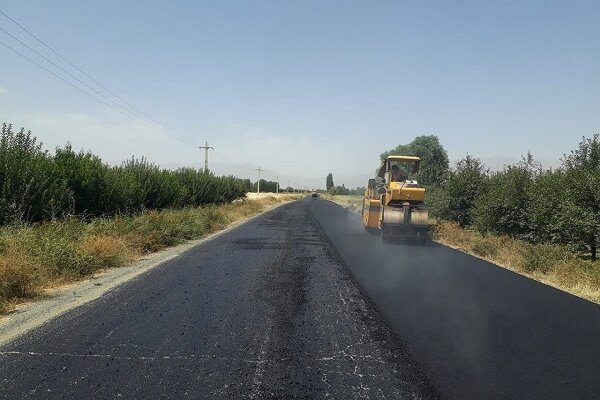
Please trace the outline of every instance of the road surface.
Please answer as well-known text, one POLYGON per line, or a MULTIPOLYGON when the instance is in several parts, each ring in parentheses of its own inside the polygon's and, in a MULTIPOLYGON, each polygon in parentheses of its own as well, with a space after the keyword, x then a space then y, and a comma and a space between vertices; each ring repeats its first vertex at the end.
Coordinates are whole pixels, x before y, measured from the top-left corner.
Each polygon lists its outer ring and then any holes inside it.
POLYGON ((275 209, 240 227, 199 246, 99 298, 60 317, 0 349, 0 397, 8 399, 85 398, 277 398, 536 399, 600 399, 600 307, 443 246, 413 246, 383 243, 363 231, 358 216, 322 199, 307 198, 275 209))

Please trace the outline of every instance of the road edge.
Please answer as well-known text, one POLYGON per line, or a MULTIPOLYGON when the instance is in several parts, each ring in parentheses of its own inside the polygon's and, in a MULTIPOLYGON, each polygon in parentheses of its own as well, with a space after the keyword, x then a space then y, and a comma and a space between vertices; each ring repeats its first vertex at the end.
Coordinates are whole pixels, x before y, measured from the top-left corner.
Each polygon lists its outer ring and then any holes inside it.
POLYGON ((16 311, 0 317, 0 349, 22 335, 45 324, 55 318, 71 310, 96 299, 126 282, 130 281, 199 245, 212 240, 233 230, 261 216, 278 208, 298 200, 292 200, 273 205, 246 219, 235 222, 221 230, 210 234, 202 238, 190 241, 149 255, 127 266, 102 271, 87 279, 69 284, 55 290, 51 290, 49 295, 36 300, 19 304, 16 311))
MULTIPOLYGON (((452 245, 443 241, 431 238, 431 241, 440 245, 489 263, 495 266, 532 280, 573 296, 590 302, 596 304, 600 304, 595 301, 577 293, 567 290, 540 276, 519 271, 490 259, 483 257, 457 246, 452 245)), ((354 213, 360 217, 361 213, 343 204, 330 199, 323 198, 323 200, 331 202, 343 208, 349 212, 354 213)))

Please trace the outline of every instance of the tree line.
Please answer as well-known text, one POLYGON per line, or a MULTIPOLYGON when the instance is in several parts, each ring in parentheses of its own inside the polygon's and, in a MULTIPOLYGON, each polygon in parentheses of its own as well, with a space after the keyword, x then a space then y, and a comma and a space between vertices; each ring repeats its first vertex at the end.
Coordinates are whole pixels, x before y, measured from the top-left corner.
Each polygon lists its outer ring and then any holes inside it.
POLYGON ((362 196, 365 192, 365 187, 359 187, 352 189, 346 188, 344 184, 340 186, 335 186, 332 173, 329 173, 326 178, 326 190, 328 194, 335 195, 357 195, 362 196))
POLYGON ((468 155, 456 162, 453 168, 449 168, 448 156, 436 136, 420 136, 408 145, 402 145, 381 155, 382 158, 389 154, 417 155, 423 159, 419 180, 429 188, 426 200, 432 215, 437 218, 456 222, 465 228, 475 229, 483 234, 506 235, 533 243, 542 243, 563 245, 571 251, 597 259, 600 240, 600 137, 597 133, 590 138, 583 138, 578 147, 564 155, 560 168, 544 170, 529 152, 520 162, 506 166, 503 170, 491 172, 478 158, 468 155))
POLYGON ((69 143, 52 154, 44 149, 31 132, 22 129, 15 131, 10 124, 3 123, 0 137, 0 224, 38 222, 75 215, 84 219, 139 212, 150 209, 178 208, 198 206, 215 203, 225 203, 244 197, 246 192, 250 190, 250 183, 232 176, 220 177, 190 168, 181 168, 175 171, 163 169, 143 158, 127 160, 119 166, 110 166, 91 152, 74 151, 69 143))

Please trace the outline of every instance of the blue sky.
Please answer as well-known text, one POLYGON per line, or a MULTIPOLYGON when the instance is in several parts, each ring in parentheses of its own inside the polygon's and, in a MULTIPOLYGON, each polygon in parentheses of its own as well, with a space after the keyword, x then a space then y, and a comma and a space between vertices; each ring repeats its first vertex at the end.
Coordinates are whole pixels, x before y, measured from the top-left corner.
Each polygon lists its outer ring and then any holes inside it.
MULTIPOLYGON (((463 1, 145 1, 0 1, 0 8, 109 88, 171 129, 201 145, 206 139, 217 148, 211 155, 215 165, 247 164, 245 176, 257 165, 310 186, 322 182, 329 171, 352 187, 375 169, 379 153, 422 134, 437 134, 453 161, 469 153, 487 160, 518 158, 528 150, 549 163, 576 147, 581 137, 600 132, 600 2, 562 1, 467 2, 463 1)), ((76 148, 90 149, 112 163, 134 155, 143 155, 169 168, 203 161, 199 150, 161 135, 105 107, 0 46, 0 119, 30 128, 50 148, 70 140, 76 148)), ((0 26, 44 50, 0 14, 0 26)), ((27 52, 2 32, 0 41, 27 52)))

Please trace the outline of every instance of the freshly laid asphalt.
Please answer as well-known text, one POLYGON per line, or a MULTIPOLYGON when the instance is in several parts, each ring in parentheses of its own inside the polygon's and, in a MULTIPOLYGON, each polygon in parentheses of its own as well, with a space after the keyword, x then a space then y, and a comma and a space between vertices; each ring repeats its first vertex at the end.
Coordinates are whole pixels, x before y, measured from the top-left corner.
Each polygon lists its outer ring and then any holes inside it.
POLYGON ((59 317, 0 349, 0 399, 179 399, 213 398, 217 399, 372 398, 436 399, 436 391, 381 316, 361 294, 310 212, 311 201, 299 201, 270 211, 240 227, 202 244, 125 284, 97 299, 59 317))
POLYGON ((240 227, 200 245, 96 299, 53 320, 0 349, 0 399, 216 398, 285 399, 301 398, 488 399, 600 399, 600 310, 599 306, 443 246, 384 242, 363 230, 358 216, 322 199, 306 198, 266 213, 240 227))
POLYGON ((382 243, 379 237, 366 235, 361 224, 360 217, 328 202, 314 203, 311 210, 338 251, 349 270, 417 360, 445 399, 600 399, 600 306, 447 247, 431 243, 424 246, 396 243, 382 243))

